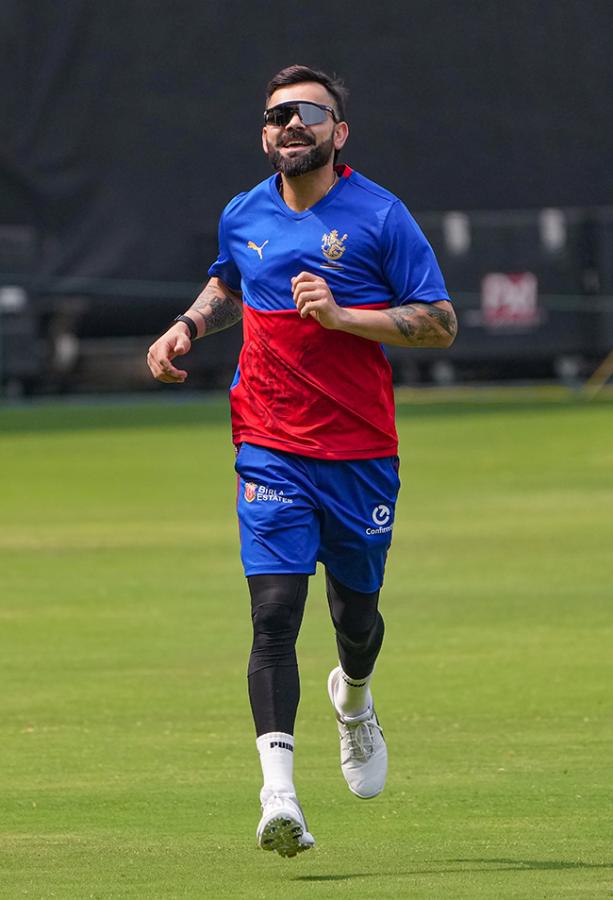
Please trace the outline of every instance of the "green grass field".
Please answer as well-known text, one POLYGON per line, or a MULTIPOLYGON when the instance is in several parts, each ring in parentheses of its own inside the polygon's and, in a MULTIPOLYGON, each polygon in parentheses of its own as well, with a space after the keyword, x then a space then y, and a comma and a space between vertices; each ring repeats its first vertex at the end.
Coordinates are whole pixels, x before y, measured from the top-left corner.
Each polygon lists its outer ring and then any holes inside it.
POLYGON ((427 394, 402 396, 399 411, 403 486, 382 606, 388 630, 375 684, 377 704, 390 749, 390 779, 384 795, 367 803, 348 793, 338 768, 337 732, 326 694, 326 676, 336 657, 320 576, 314 578, 299 647, 303 691, 297 731, 297 786, 318 848, 291 861, 255 849, 260 779, 245 684, 250 626, 233 510, 235 486, 225 399, 179 404, 167 393, 159 401, 128 405, 46 405, 0 410, 0 898, 22 898, 315 898, 596 898, 613 896, 613 404, 609 395, 589 404, 562 394, 468 395, 442 402, 427 394))

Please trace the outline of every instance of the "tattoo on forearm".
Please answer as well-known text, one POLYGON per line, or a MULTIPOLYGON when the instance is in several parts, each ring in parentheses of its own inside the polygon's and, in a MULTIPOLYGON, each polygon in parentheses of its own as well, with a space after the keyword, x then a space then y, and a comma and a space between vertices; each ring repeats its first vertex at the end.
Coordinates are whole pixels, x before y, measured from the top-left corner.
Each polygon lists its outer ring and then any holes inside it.
POLYGON ((438 322, 441 326, 450 336, 455 337, 457 330, 457 321, 454 313, 442 308, 432 305, 427 310, 427 314, 438 322))
POLYGON ((417 318, 418 312, 415 307, 408 306, 401 308, 396 308, 385 310, 385 314, 393 321, 399 331, 408 341, 412 339, 416 333, 417 329, 413 320, 417 318))
POLYGON ((454 339, 457 329, 455 315, 442 308, 432 305, 416 304, 409 305, 385 310, 385 314, 393 321, 397 329, 411 346, 433 347, 440 343, 441 329, 454 339))
POLYGON ((206 291, 197 298, 189 311, 198 313, 204 321, 205 327, 205 335, 229 328, 242 318, 242 308, 238 300, 231 297, 219 294, 214 291, 206 291))

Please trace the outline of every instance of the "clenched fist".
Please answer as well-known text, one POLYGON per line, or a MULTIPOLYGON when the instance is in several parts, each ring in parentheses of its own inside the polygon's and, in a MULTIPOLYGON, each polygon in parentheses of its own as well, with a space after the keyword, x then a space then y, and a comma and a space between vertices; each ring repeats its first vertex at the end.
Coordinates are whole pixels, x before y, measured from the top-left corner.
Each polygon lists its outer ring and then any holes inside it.
POLYGON ((147 357, 147 363, 152 374, 157 380, 166 383, 183 383, 188 378, 188 373, 173 366, 171 361, 178 356, 186 354, 192 348, 187 326, 183 323, 175 323, 172 327, 153 343, 149 349, 147 357))
POLYGON ((302 272, 297 276, 291 279, 293 298, 301 317, 305 318, 310 315, 318 321, 325 329, 341 329, 343 320, 343 310, 336 302, 325 279, 319 276, 306 272, 302 272))

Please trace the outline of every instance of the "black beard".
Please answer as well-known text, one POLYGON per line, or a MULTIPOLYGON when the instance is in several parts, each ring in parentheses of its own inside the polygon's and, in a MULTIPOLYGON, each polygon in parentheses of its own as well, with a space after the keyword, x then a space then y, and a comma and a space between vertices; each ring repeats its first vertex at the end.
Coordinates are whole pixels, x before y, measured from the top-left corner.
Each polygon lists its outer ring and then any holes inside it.
POLYGON ((333 135, 329 140, 317 146, 313 146, 307 151, 294 158, 284 157, 276 147, 268 146, 268 158, 274 170, 288 177, 300 176, 322 167, 328 163, 334 151, 333 135))

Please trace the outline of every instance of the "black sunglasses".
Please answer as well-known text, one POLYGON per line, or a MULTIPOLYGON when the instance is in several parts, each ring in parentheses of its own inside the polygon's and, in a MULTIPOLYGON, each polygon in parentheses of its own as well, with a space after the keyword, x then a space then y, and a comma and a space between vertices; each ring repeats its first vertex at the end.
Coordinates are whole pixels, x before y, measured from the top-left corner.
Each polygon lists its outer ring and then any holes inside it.
POLYGON ((296 113, 305 126, 320 124, 326 121, 327 113, 330 113, 335 123, 339 121, 334 109, 329 106, 309 101, 289 101, 266 109, 264 113, 264 125, 286 127, 296 113))

